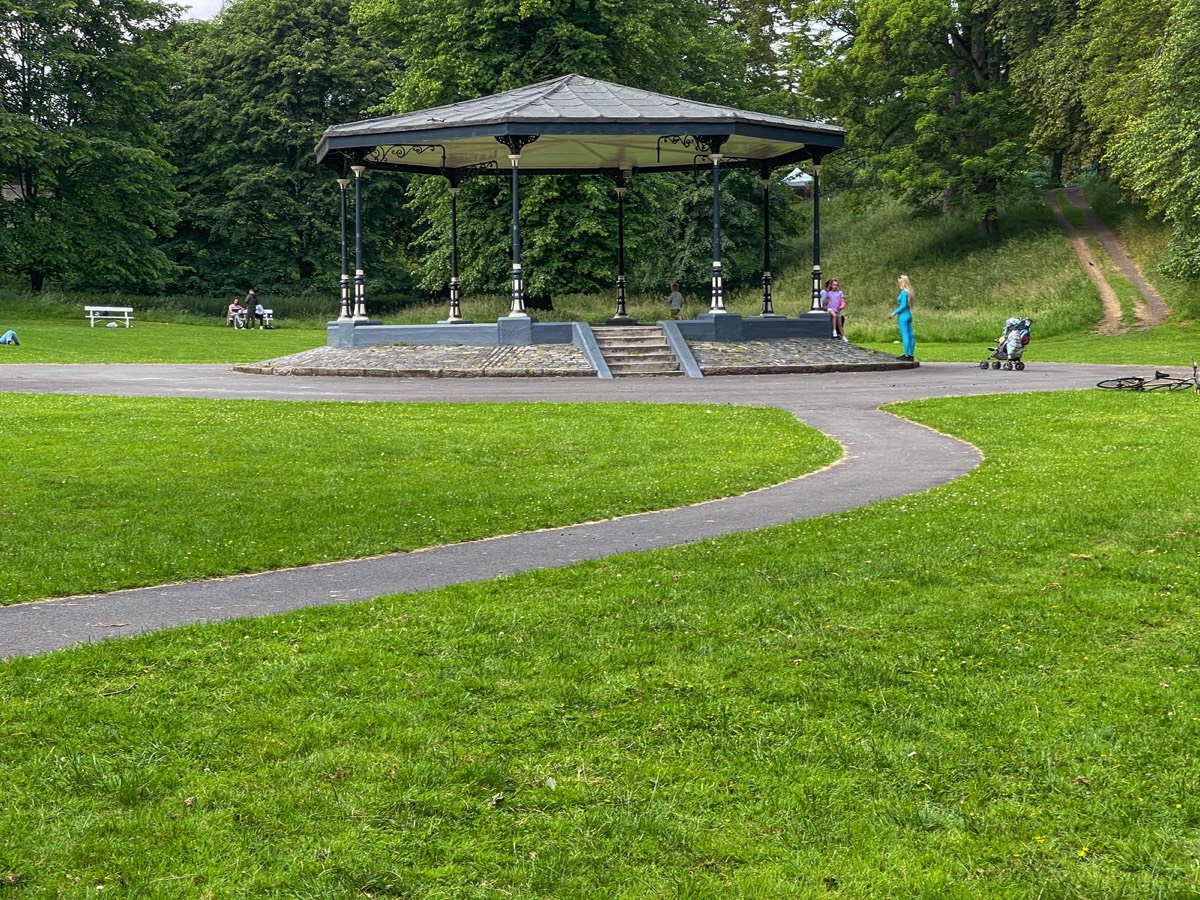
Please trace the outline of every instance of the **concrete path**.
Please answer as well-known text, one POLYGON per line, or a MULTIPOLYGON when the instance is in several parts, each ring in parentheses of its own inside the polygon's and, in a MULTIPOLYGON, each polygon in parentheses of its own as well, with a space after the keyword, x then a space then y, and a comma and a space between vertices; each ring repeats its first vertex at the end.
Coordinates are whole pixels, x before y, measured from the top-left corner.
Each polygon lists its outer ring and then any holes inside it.
POLYGON ((845 455, 838 463, 813 474, 741 496, 677 509, 374 558, 251 575, 0 607, 0 658, 36 654, 85 642, 188 624, 283 612, 310 606, 367 600, 385 594, 412 592, 635 551, 672 546, 831 513, 927 489, 966 474, 981 460, 974 447, 878 410, 882 403, 931 397, 1086 388, 1113 374, 1116 367, 1030 363, 1024 372, 990 371, 966 364, 925 364, 913 370, 692 379, 652 378, 603 381, 594 378, 430 380, 259 376, 234 373, 224 366, 127 365, 6 365, 0 368, 0 391, 289 400, 428 402, 441 401, 509 402, 513 401, 707 403, 781 407, 843 444, 845 455))

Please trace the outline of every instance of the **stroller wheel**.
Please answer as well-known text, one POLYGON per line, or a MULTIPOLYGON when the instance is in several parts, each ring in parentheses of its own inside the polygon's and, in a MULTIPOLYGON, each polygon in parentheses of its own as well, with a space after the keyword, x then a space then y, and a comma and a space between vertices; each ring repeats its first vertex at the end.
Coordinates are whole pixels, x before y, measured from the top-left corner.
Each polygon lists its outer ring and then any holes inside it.
POLYGON ((998 361, 994 361, 991 365, 992 369, 997 370, 1001 368, 1001 363, 998 361))
POLYGON ((1023 371, 1025 368, 1024 362, 1019 361, 1014 364, 1017 371, 1023 371))
POLYGON ((985 370, 989 369, 989 363, 985 360, 986 361, 982 361, 979 365, 980 368, 985 370))
POLYGON ((1013 369, 1013 362, 1005 362, 1003 366, 1004 370, 1009 371, 1013 369))

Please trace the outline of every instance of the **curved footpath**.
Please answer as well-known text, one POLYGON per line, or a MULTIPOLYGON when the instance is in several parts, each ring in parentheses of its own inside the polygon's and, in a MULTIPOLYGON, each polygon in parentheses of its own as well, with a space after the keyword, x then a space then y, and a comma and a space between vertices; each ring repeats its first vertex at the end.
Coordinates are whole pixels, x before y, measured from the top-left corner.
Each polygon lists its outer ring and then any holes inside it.
POLYGON ((30 655, 90 641, 189 624, 284 612, 304 607, 368 600, 381 595, 412 592, 625 553, 671 546, 837 512, 931 488, 966 474, 982 457, 972 446, 881 411, 881 404, 921 398, 1086 388, 1113 374, 1114 366, 1030 363, 1024 372, 982 370, 973 364, 925 364, 915 369, 694 379, 637 378, 603 381, 593 378, 519 379, 392 379, 260 376, 235 373, 220 365, 6 365, 0 368, 0 390, 15 392, 290 400, 509 402, 513 401, 707 403, 781 407, 841 443, 846 451, 840 461, 818 472, 744 495, 671 510, 340 563, 0 607, 0 658, 30 655))

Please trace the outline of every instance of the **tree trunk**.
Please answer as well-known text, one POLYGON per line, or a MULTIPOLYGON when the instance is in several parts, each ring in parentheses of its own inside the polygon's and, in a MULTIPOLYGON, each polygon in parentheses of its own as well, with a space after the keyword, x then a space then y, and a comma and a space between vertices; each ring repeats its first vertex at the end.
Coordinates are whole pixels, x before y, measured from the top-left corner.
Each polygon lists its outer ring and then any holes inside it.
POLYGON ((978 223, 977 230, 981 236, 990 238, 998 236, 999 232, 998 212, 995 207, 990 207, 984 214, 978 223))
POLYGON ((1056 187, 1062 186, 1062 176, 1064 160, 1064 154, 1062 150, 1055 150, 1052 156, 1051 167, 1051 186, 1056 187))

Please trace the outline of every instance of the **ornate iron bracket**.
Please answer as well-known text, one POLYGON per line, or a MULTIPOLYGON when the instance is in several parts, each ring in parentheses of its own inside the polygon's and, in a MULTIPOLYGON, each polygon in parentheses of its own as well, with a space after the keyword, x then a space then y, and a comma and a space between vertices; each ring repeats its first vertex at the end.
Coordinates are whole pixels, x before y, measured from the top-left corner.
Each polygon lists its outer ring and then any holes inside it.
POLYGON ((504 135, 502 136, 495 136, 495 140, 509 148, 511 154, 518 155, 524 147, 538 139, 540 135, 504 135))

